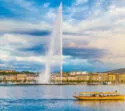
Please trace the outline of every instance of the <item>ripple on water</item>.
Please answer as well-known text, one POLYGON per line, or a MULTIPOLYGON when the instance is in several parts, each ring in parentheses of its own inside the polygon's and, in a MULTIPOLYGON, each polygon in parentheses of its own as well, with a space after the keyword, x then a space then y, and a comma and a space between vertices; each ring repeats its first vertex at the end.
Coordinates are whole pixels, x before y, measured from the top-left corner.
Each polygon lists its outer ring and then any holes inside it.
POLYGON ((79 101, 75 100, 72 96, 74 92, 79 93, 77 92, 84 91, 112 91, 117 90, 122 93, 125 93, 124 86, 125 85, 115 86, 85 86, 80 85, 82 86, 27 86, 19 86, 13 87, 15 86, 9 87, 0 87, 0 111, 41 111, 45 110, 45 111, 49 110, 54 111, 66 111, 64 110, 73 111, 96 111, 125 111, 125 101, 79 101))

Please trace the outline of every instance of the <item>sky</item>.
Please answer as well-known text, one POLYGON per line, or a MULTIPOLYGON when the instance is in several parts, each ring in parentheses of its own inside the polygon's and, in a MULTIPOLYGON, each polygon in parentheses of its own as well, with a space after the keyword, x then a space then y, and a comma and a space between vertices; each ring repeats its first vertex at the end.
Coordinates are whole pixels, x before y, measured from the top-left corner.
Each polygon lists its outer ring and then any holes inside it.
POLYGON ((57 18, 58 7, 62 1, 63 7, 63 28, 62 26, 63 32, 63 71, 79 71, 100 72, 120 68, 125 68, 125 23, 125 0, 0 0, 0 69, 14 69, 20 71, 27 71, 25 70, 39 72, 44 70, 46 48, 53 29, 58 30, 54 28, 54 24, 57 18))

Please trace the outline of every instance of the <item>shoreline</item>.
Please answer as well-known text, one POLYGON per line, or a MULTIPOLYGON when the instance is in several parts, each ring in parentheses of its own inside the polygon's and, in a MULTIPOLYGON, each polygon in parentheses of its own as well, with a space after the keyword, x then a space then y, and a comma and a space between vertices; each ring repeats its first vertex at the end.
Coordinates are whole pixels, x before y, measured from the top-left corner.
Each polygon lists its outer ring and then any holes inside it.
POLYGON ((41 84, 32 83, 31 85, 31 83, 27 84, 29 83, 25 84, 20 83, 18 84, 0 84, 0 86, 35 86, 42 85, 40 86, 45 85, 49 85, 47 86, 51 85, 49 86, 55 86, 53 85, 57 86, 55 85, 60 86, 73 85, 80 85, 93 86, 99 86, 106 85, 104 86, 117 85, 124 85, 125 83, 119 84, 107 84, 109 85, 101 84, 85 84, 71 83, 66 84, 62 83, 58 83, 54 84, 50 83, 49 84, 45 83, 41 84))

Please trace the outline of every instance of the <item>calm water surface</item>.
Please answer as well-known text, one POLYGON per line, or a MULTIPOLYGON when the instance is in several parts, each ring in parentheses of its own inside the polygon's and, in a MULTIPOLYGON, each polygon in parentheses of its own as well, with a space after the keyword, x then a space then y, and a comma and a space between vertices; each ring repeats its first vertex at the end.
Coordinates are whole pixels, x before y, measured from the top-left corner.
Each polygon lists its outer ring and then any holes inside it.
POLYGON ((79 101, 75 100, 72 96, 74 92, 78 92, 83 91, 87 92, 88 91, 113 91, 118 90, 119 92, 124 94, 125 92, 125 85, 119 85, 115 86, 109 85, 110 86, 105 85, 99 86, 87 86, 83 85, 77 86, 38 86, 33 85, 35 86, 0 86, 0 111, 125 111, 125 101, 79 101))

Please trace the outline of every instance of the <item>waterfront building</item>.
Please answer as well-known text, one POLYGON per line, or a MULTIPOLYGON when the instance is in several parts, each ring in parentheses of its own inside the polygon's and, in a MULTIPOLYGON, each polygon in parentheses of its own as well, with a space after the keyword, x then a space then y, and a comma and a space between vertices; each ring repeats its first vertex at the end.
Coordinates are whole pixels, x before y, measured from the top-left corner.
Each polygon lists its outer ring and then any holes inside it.
POLYGON ((67 80, 67 77, 62 76, 64 77, 56 76, 53 80, 53 81, 57 82, 64 81, 62 82, 67 82, 68 78, 67 80))
POLYGON ((25 74, 17 74, 17 82, 25 82, 27 77, 27 75, 25 74))
POLYGON ((30 72, 26 71, 28 72, 23 72, 19 73, 21 72, 17 72, 14 70, 0 70, 0 83, 4 83, 2 82, 7 83, 11 82, 14 83, 23 83, 28 82, 33 83, 37 81, 38 79, 38 74, 36 74, 32 72, 30 72))
POLYGON ((4 75, 0 75, 0 82, 3 82, 4 78, 4 75))
POLYGON ((68 74, 73 76, 78 75, 85 75, 89 73, 85 71, 83 71, 79 72, 81 71, 77 72, 71 72, 68 74))
POLYGON ((101 73, 100 76, 100 81, 105 82, 109 81, 108 80, 108 73, 101 73))
POLYGON ((6 75, 4 79, 5 79, 6 82, 13 82, 17 81, 17 75, 15 74, 8 74, 10 75, 6 75))
POLYGON ((67 78, 68 82, 74 82, 72 81, 76 82, 78 79, 78 77, 77 76, 68 76, 67 78))
POLYGON ((77 81, 81 82, 85 82, 89 81, 90 77, 90 76, 86 74, 87 75, 82 75, 77 77, 77 81))
POLYGON ((125 73, 123 74, 119 74, 119 82, 121 83, 125 83, 125 73))
MULTIPOLYGON (((71 72, 69 73, 63 72, 62 78, 59 73, 53 74, 51 76, 50 80, 53 82, 62 82, 60 81, 65 82, 104 82, 121 83, 125 83, 125 73, 121 74, 109 72, 105 73, 89 73, 88 75, 88 72, 82 72, 78 71, 80 72, 71 72)), ((6 83, 10 82, 23 83, 33 83, 37 82, 39 76, 37 76, 39 75, 31 72, 22 72, 20 73, 13 70, 0 70, 0 83, 4 82, 6 83)))
POLYGON ((89 81, 99 81, 100 79, 100 78, 99 74, 89 74, 90 78, 89 76, 89 81))
POLYGON ((110 73, 108 75, 108 81, 115 82, 116 82, 116 74, 110 73))
POLYGON ((4 72, 6 73, 13 72, 17 72, 14 70, 0 70, 0 72, 4 72))
POLYGON ((64 74, 64 72, 62 78, 59 73, 55 73, 57 74, 52 74, 50 80, 51 81, 55 82, 59 82, 64 81, 62 82, 67 82, 67 74, 64 74))
POLYGON ((38 80, 38 76, 34 74, 27 74, 26 78, 26 82, 32 83, 37 81, 38 80))

